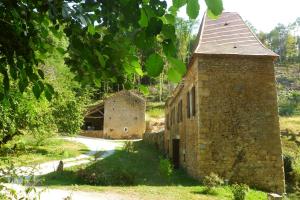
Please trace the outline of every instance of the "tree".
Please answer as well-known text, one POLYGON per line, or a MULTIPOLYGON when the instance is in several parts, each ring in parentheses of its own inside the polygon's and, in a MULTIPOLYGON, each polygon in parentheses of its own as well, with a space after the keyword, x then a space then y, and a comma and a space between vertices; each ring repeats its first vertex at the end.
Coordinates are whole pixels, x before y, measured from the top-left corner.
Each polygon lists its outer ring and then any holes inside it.
MULTIPOLYGON (((75 78, 84 84, 92 83, 98 86, 104 81, 127 84, 132 87, 126 80, 136 74, 147 74, 154 77, 159 75, 163 69, 165 59, 172 64, 168 73, 169 80, 178 82, 183 74, 181 69, 182 63, 175 58, 174 49, 176 40, 174 24, 177 10, 187 4, 187 14, 192 20, 198 16, 199 10, 198 0, 173 0, 173 4, 168 10, 166 0, 127 0, 117 1, 95 0, 42 1, 30 0, 3 0, 0 5, 0 53, 1 81, 3 85, 0 91, 0 98, 8 97, 11 79, 16 81, 22 93, 29 85, 37 99, 43 93, 53 94, 53 89, 44 79, 43 70, 40 69, 40 65, 43 61, 43 54, 48 52, 53 47, 44 39, 50 32, 59 37, 59 29, 62 27, 69 41, 69 45, 65 53, 59 46, 57 50, 67 54, 66 63, 75 74, 75 78), (144 61, 140 60, 140 54, 145 50, 152 53, 144 61), (164 52, 163 57, 156 53, 161 50, 164 52), (40 56, 35 55, 37 51, 41 52, 40 56)), ((209 16, 219 16, 223 9, 222 0, 206 0, 209 16)), ((50 95, 45 96, 50 99, 50 95)))
POLYGON ((297 44, 296 37, 292 36, 294 35, 288 34, 286 40, 285 48, 286 50, 286 59, 290 61, 291 62, 296 59, 297 53, 297 44))
POLYGON ((176 22, 175 25, 177 32, 176 31, 177 41, 177 57, 184 62, 187 63, 189 59, 190 54, 192 53, 190 48, 191 44, 190 42, 194 36, 192 33, 193 26, 195 25, 195 20, 185 20, 181 18, 176 18, 176 22))

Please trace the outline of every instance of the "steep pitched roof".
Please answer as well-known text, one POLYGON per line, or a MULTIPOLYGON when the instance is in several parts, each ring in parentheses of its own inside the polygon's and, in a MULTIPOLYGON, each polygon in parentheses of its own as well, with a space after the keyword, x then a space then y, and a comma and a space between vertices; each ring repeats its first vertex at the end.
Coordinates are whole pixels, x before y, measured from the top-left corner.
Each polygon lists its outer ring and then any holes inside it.
POLYGON ((140 101, 141 102, 145 102, 145 99, 136 92, 132 90, 122 90, 120 91, 115 93, 107 97, 105 100, 112 98, 118 98, 120 96, 130 96, 140 101))
POLYGON ((195 54, 217 54, 240 55, 256 55, 277 57, 278 55, 264 46, 252 32, 249 28, 245 23, 239 14, 235 12, 223 12, 219 18, 215 20, 208 18, 207 14, 204 15, 199 31, 197 38, 197 45, 194 51, 195 54))

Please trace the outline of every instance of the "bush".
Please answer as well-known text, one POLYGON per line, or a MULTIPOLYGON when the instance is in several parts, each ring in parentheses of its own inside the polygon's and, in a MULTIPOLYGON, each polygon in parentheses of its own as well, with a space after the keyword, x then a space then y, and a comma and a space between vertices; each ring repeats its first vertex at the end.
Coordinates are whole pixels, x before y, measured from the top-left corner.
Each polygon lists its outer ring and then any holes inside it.
POLYGON ((83 123, 83 106, 78 100, 77 101, 73 95, 68 96, 70 97, 59 96, 53 101, 52 105, 54 109, 53 110, 53 115, 59 132, 65 134, 69 135, 73 135, 78 134, 80 130, 83 123))
POLYGON ((284 155, 283 158, 284 162, 284 166, 285 178, 287 185, 287 190, 288 192, 299 191, 300 189, 300 159, 298 156, 284 155))
POLYGON ((84 183, 86 184, 97 185, 105 185, 103 186, 110 185, 133 185, 135 181, 135 173, 132 172, 126 169, 122 169, 118 168, 119 169, 106 169, 101 171, 97 171, 86 169, 80 169, 77 173, 78 178, 84 183))
POLYGON ((246 197, 247 193, 249 190, 249 186, 248 186, 245 184, 234 184, 232 187, 233 199, 236 200, 244 200, 246 197))
POLYGON ((172 175, 173 171, 173 167, 170 161, 168 160, 170 159, 166 159, 160 158, 159 167, 159 171, 162 176, 166 177, 170 177, 172 175))
POLYGON ((287 182, 291 182, 293 178, 292 179, 293 166, 292 168, 293 161, 293 157, 289 155, 283 155, 284 167, 285 178, 287 182))
POLYGON ((123 150, 129 153, 135 152, 134 151, 134 145, 132 141, 125 141, 125 142, 123 146, 123 150))
POLYGON ((203 183, 205 187, 206 185, 206 190, 204 191, 208 193, 212 192, 212 191, 215 187, 220 186, 224 184, 224 181, 216 174, 212 172, 211 171, 210 175, 206 176, 203 179, 203 183))
POLYGON ((287 92, 286 92, 279 94, 279 114, 282 116, 290 116, 298 112, 298 110, 300 102, 300 93, 296 91, 289 91, 287 92))

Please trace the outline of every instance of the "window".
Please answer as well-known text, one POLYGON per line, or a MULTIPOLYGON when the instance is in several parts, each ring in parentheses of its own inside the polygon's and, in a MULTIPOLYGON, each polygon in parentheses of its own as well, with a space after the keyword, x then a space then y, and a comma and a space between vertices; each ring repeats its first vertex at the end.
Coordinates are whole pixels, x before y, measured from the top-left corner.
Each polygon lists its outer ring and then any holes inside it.
POLYGON ((191 116, 195 116, 196 112, 196 95, 195 86, 193 86, 191 90, 187 93, 187 118, 190 118, 191 116))
POLYGON ((180 122, 182 122, 182 100, 180 100, 178 104, 177 116, 177 120, 178 124, 180 122))
POLYGON ((172 115, 171 119, 172 118, 171 120, 173 125, 174 125, 176 121, 175 120, 175 107, 173 107, 171 115, 172 115))
POLYGON ((187 118, 190 118, 190 92, 187 92, 187 98, 186 103, 187 109, 186 107, 187 113, 187 118))
POLYGON ((173 107, 171 111, 170 122, 170 124, 171 126, 175 124, 175 107, 173 107))
POLYGON ((169 121, 169 114, 166 115, 166 121, 165 119, 166 123, 166 128, 168 131, 170 126, 169 121))
POLYGON ((192 105, 191 108, 192 106, 191 111, 192 116, 195 116, 196 112, 196 95, 195 86, 193 86, 193 88, 191 90, 191 104, 192 105))

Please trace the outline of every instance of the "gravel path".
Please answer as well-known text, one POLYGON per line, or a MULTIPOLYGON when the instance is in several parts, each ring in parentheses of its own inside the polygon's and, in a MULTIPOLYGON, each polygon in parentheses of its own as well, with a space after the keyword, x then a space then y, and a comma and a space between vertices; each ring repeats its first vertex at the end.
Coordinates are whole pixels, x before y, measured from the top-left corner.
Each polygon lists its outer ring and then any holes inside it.
POLYGON ((36 189, 37 193, 32 193, 28 195, 25 194, 25 187, 22 186, 17 184, 6 184, 7 187, 13 188, 17 191, 18 191, 19 196, 21 193, 24 197, 26 196, 28 200, 33 200, 37 195, 40 191, 40 200, 139 200, 141 199, 136 196, 131 194, 130 196, 125 194, 118 194, 120 193, 106 191, 102 192, 93 192, 77 191, 58 189, 49 189, 41 187, 37 187, 36 189))
MULTIPOLYGON (((115 149, 122 146, 125 140, 109 140, 96 138, 92 138, 80 136, 75 137, 66 137, 63 139, 79 142, 84 144, 88 147, 90 151, 86 154, 81 155, 75 158, 64 159, 64 168, 65 168, 90 162, 95 159, 94 154, 99 151, 103 153, 100 156, 97 160, 100 160, 114 153, 115 149)), ((136 200, 140 199, 132 195, 128 196, 123 194, 119 194, 114 192, 90 192, 76 191, 56 189, 49 189, 42 187, 38 187, 36 191, 42 191, 40 198, 42 200, 136 200)), ((43 175, 55 171, 58 165, 59 161, 52 161, 38 165, 34 170, 34 175, 43 175)), ((24 193, 25 189, 23 186, 16 184, 7 184, 5 185, 13 188, 20 193, 24 193)), ((27 171, 31 169, 27 167, 22 167, 21 169, 27 171)), ((26 175, 26 173, 22 173, 22 175, 26 175)), ((28 199, 32 198, 33 200, 33 195, 28 199)))
MULTIPOLYGON (((88 153, 84 154, 81 155, 74 158, 70 158, 62 160, 64 164, 64 168, 72 167, 73 166, 85 164, 95 160, 94 154, 100 151, 102 154, 96 160, 100 160, 114 153, 114 150, 118 147, 122 146, 123 145, 122 140, 109 140, 97 138, 92 138, 80 136, 76 136, 78 137, 64 137, 64 139, 72 141, 79 142, 84 144, 88 147, 90 151, 88 153)), ((55 161, 46 162, 38 165, 33 169, 32 167, 20 167, 18 170, 18 174, 24 176, 29 176, 34 174, 35 176, 44 175, 55 171, 60 162, 59 160, 55 160, 55 161)))

